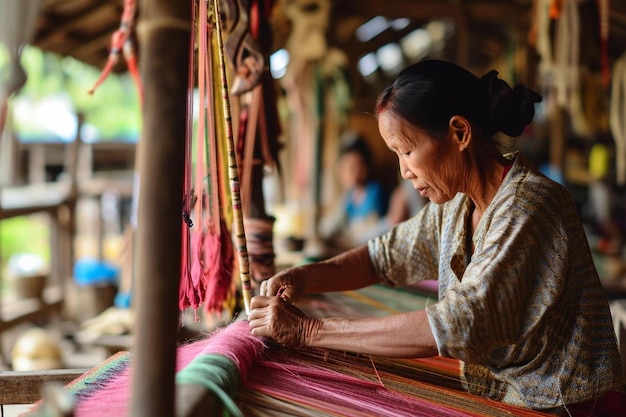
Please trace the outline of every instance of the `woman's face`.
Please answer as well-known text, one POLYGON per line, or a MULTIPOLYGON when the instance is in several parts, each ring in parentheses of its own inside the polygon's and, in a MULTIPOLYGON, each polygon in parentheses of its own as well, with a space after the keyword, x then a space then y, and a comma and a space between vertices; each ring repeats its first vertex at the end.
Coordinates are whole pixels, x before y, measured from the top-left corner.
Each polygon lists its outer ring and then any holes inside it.
POLYGON ((400 172, 403 178, 410 180, 414 188, 423 196, 438 204, 451 200, 461 189, 462 180, 460 172, 460 149, 449 133, 443 139, 434 139, 422 130, 415 128, 390 112, 386 111, 379 114, 378 119, 379 132, 388 147, 398 156, 400 172))
POLYGON ((351 189, 363 185, 367 181, 368 175, 368 168, 361 154, 354 151, 344 153, 340 158, 338 166, 340 182, 345 189, 351 189))

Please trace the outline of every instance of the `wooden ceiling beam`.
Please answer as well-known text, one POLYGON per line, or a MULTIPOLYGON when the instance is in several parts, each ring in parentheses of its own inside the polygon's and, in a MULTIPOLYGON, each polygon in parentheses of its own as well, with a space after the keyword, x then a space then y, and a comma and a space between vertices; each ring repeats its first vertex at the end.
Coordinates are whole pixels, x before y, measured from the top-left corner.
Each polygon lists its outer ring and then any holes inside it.
MULTIPOLYGON (((49 50, 55 44, 64 40, 70 32, 77 31, 81 26, 82 21, 88 19, 93 15, 105 15, 113 12, 108 9, 115 8, 116 13, 121 11, 118 5, 109 1, 103 0, 102 1, 92 2, 78 13, 71 16, 61 16, 54 13, 43 10, 42 14, 44 23, 40 27, 33 42, 34 45, 44 50, 49 50), (63 24, 58 24, 58 22, 63 22, 63 24)), ((118 21, 110 27, 114 30, 119 26, 118 21)))
POLYGON ((86 43, 85 42, 77 43, 75 48, 70 48, 69 53, 74 56, 83 56, 88 57, 92 56, 96 53, 103 50, 109 51, 109 47, 111 40, 111 33, 105 33, 98 37, 93 39, 86 43))
POLYGON ((421 24, 413 23, 399 31, 389 29, 367 42, 361 42, 353 38, 347 42, 337 44, 342 48, 350 51, 350 56, 360 57, 370 52, 376 52, 381 47, 387 44, 400 41, 405 36, 414 30, 422 26, 421 24))
POLYGON ((477 1, 467 2, 453 2, 437 0, 394 0, 390 1, 370 0, 360 0, 351 3, 345 10, 338 10, 338 13, 344 13, 348 15, 359 15, 369 18, 380 15, 390 18, 408 18, 420 21, 446 17, 453 17, 462 12, 469 21, 478 22, 507 24, 515 22, 531 8, 522 6, 512 2, 477 1))

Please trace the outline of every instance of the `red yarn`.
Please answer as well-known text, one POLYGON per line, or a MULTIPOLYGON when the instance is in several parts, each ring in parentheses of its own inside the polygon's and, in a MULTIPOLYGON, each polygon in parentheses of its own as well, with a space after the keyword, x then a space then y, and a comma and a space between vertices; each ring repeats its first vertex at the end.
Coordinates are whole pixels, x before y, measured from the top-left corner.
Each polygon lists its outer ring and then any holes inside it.
POLYGON ((228 296, 231 288, 234 259, 234 255, 233 244, 227 228, 223 220, 221 220, 221 232, 211 234, 204 240, 205 263, 207 275, 207 279, 205 284, 204 305, 206 312, 222 313, 224 303, 228 296))

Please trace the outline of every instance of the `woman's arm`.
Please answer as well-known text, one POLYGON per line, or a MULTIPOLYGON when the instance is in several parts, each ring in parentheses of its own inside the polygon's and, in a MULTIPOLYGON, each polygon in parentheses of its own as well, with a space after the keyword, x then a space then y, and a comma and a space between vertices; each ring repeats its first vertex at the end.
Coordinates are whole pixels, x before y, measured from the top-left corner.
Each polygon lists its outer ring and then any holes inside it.
POLYGON ((352 290, 362 288, 380 282, 371 263, 367 246, 363 245, 345 252, 327 260, 311 265, 311 268, 307 270, 306 287, 306 293, 318 293, 323 292, 352 290))
POLYGON ((260 295, 273 296, 277 295, 279 289, 283 288, 282 295, 292 301, 296 301, 302 295, 308 293, 315 293, 352 290, 361 288, 380 282, 371 262, 367 246, 363 245, 324 261, 295 267, 282 271, 261 284, 260 295))
POLYGON ((349 351, 382 356, 407 358, 433 356, 438 354, 438 349, 424 309, 385 317, 353 320, 338 318, 329 318, 319 319, 319 323, 306 341, 306 346, 349 351))
POLYGON ((421 310, 384 317, 353 320, 341 318, 316 318, 307 316, 294 306, 279 297, 256 296, 252 301, 252 309, 248 319, 253 336, 268 337, 284 345, 295 347, 304 346, 339 350, 390 357, 421 357, 437 355, 438 349, 425 311, 421 310))

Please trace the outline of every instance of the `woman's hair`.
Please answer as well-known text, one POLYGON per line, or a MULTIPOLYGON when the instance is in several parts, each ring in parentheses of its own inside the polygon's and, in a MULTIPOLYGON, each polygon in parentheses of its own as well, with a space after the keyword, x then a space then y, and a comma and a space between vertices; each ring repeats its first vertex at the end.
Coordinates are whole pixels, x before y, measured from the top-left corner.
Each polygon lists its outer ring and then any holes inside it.
POLYGON ((370 168, 372 164, 372 156, 371 151, 365 139, 359 136, 352 139, 348 143, 341 147, 339 154, 340 157, 348 153, 355 153, 360 155, 365 165, 370 168))
POLYGON ((494 70, 479 78, 460 66, 446 61, 429 60, 414 64, 404 69, 393 82, 384 89, 377 99, 375 111, 377 115, 385 111, 390 111, 397 116, 437 138, 443 137, 447 131, 450 118, 456 115, 465 117, 472 123, 481 128, 486 137, 491 137, 499 131, 513 137, 520 135, 534 117, 534 104, 541 101, 541 95, 519 83, 512 88, 505 81, 498 78, 498 72, 494 70))

